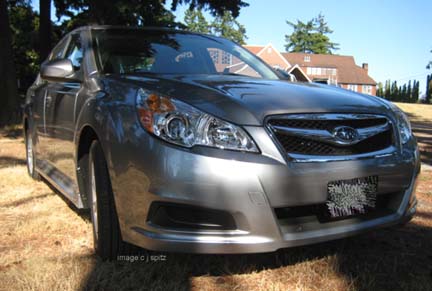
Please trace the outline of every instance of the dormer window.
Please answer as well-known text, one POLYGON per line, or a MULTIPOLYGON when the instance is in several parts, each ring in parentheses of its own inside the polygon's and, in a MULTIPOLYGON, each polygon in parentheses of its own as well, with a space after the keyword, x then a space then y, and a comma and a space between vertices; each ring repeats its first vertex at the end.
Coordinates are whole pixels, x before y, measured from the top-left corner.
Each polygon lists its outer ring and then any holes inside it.
POLYGON ((304 56, 304 62, 310 62, 310 56, 306 55, 308 56, 304 56))

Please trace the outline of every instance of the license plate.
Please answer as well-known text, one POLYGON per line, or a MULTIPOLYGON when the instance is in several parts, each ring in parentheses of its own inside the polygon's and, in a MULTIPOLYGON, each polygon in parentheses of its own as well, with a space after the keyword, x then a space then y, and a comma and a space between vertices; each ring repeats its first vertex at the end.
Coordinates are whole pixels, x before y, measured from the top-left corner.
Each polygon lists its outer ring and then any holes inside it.
POLYGON ((358 178, 347 180, 341 180, 329 182, 327 186, 328 200, 326 204, 331 218, 335 218, 363 214, 369 210, 375 208, 376 202, 376 195, 378 188, 378 176, 367 176, 369 177, 358 178))

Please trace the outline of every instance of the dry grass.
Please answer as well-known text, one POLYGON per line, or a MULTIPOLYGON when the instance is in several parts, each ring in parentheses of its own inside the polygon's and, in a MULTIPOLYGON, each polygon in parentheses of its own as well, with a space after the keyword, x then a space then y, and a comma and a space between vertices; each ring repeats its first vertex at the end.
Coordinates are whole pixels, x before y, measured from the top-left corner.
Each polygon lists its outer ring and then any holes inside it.
MULTIPOLYGON (((24 144, 18 127, 0 131, 0 290, 113 290, 117 289, 128 290, 141 289, 150 290, 432 290, 432 171, 422 172, 417 193, 420 202, 417 216, 407 226, 385 229, 347 239, 309 246, 282 250, 274 253, 250 255, 202 255, 168 254, 165 261, 153 262, 102 262, 93 255, 91 226, 86 215, 78 213, 44 183, 32 181, 26 174, 24 144)), ((414 106, 413 112, 418 113, 414 106)))
MULTIPOLYGON (((432 123, 432 105, 428 104, 422 104, 402 103, 395 103, 396 105, 404 111, 409 114, 412 122, 427 122, 432 123)), ((428 124, 431 126, 432 128, 432 125, 428 124)))
POLYGON ((407 113, 411 121, 413 130, 417 139, 419 146, 422 160, 426 165, 432 166, 432 105, 420 104, 396 103, 401 109, 407 113))

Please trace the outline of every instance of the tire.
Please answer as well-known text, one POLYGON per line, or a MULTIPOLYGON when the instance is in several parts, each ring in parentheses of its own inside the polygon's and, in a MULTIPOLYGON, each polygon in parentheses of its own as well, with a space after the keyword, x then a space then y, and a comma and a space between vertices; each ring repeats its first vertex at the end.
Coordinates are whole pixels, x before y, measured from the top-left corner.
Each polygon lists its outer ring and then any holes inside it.
POLYGON ((88 198, 90 203, 91 217, 93 228, 94 246, 96 254, 100 256, 103 260, 116 260, 118 255, 124 255, 132 252, 133 246, 123 242, 121 235, 112 189, 105 158, 99 142, 96 140, 92 142, 90 149, 88 172, 88 198))
POLYGON ((40 176, 38 172, 36 171, 35 166, 36 157, 35 156, 34 149, 33 144, 34 146, 32 135, 30 129, 26 129, 25 133, 26 159, 27 171, 30 177, 35 180, 39 181, 40 180, 40 176))

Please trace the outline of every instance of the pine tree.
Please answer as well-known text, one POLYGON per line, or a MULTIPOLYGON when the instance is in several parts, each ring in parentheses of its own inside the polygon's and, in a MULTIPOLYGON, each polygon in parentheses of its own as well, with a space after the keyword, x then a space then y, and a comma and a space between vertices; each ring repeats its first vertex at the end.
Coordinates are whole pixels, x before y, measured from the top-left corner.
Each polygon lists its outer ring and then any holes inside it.
POLYGON ((386 80, 384 87, 384 89, 382 83, 378 83, 377 96, 383 97, 388 100, 394 101, 414 103, 418 102, 419 94, 419 81, 415 80, 411 80, 406 84, 398 86, 397 81, 386 80))
POLYGON ((412 87, 411 80, 409 80, 406 93, 406 100, 407 102, 411 102, 412 98, 412 87))
POLYGON ((286 41, 285 50, 291 52, 298 52, 320 54, 332 54, 334 50, 339 49, 337 43, 331 42, 327 35, 333 32, 329 27, 322 14, 320 14, 311 20, 304 22, 299 20, 295 23, 290 21, 286 21, 288 25, 293 28, 292 34, 285 36, 286 41))
POLYGON ((427 76, 426 88, 426 92, 425 97, 426 97, 425 102, 429 104, 432 96, 432 74, 427 76))
POLYGON ((376 95, 380 97, 384 97, 384 90, 382 82, 380 82, 379 81, 377 90, 376 95))
POLYGON ((240 44, 245 44, 245 40, 247 39, 245 27, 238 22, 233 16, 231 12, 227 11, 221 16, 217 16, 211 24, 211 32, 216 35, 229 39, 236 42, 240 44))
POLYGON ((399 100, 404 102, 408 101, 407 86, 405 83, 402 87, 402 89, 400 91, 400 98, 399 100))
MULTIPOLYGON (((426 69, 431 69, 432 67, 432 61, 429 61, 429 62, 426 67, 426 69)), ((430 52, 432 53, 432 49, 430 52)))
POLYGON ((388 100, 397 101, 398 101, 399 97, 399 89, 397 85, 397 81, 394 81, 391 86, 390 91, 390 99, 388 100))
POLYGON ((311 50, 312 42, 311 36, 314 27, 313 25, 313 21, 309 21, 305 23, 297 19, 297 23, 294 23, 287 20, 287 24, 293 28, 294 32, 290 35, 285 36, 287 44, 285 46, 286 51, 295 52, 312 53, 316 53, 311 50))
POLYGON ((384 93, 385 99, 390 100, 391 96, 391 93, 390 80, 386 80, 385 85, 385 91, 384 93))
POLYGON ((413 88, 413 103, 417 103, 419 98, 419 81, 414 81, 414 85, 415 84, 413 88))
POLYGON ((202 13, 201 10, 197 10, 187 9, 185 12, 184 18, 184 22, 188 30, 194 32, 203 33, 207 34, 210 33, 210 26, 206 19, 202 13))

